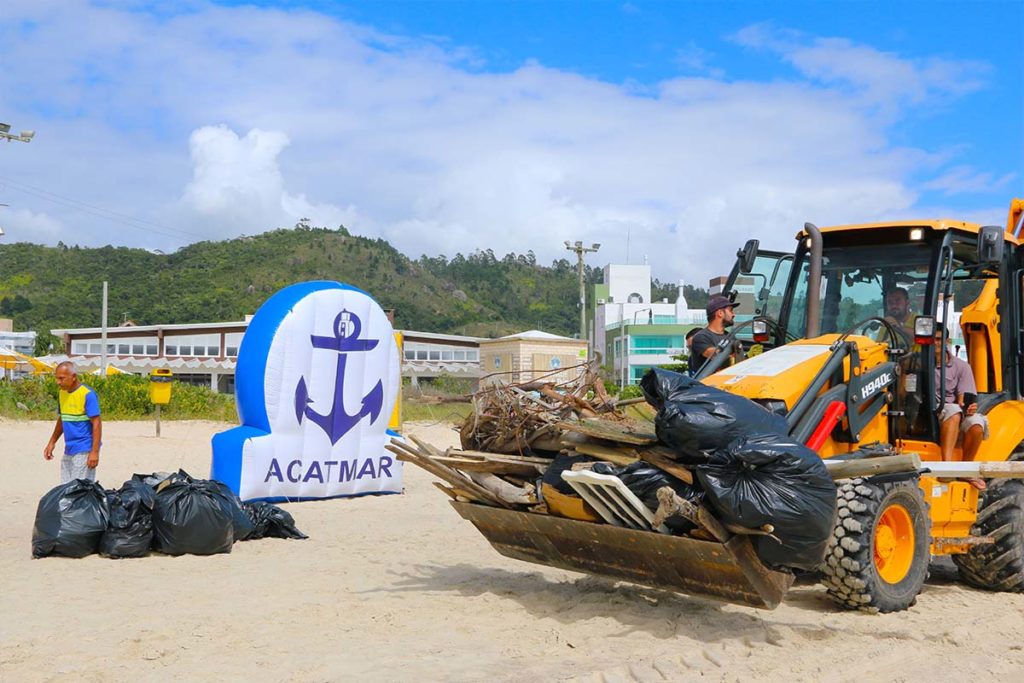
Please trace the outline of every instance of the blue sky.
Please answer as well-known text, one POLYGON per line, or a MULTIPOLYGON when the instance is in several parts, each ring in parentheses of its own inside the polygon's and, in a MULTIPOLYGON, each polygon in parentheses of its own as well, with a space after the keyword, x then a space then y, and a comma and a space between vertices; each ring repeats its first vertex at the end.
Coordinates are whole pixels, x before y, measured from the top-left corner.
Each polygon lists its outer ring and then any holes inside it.
POLYGON ((1001 224, 1010 197, 1024 195, 1024 57, 1013 37, 1024 24, 1024 2, 841 3, 755 2, 184 2, 173 7, 134 1, 42 0, 6 3, 0 29, 0 121, 38 131, 33 143, 0 146, 0 214, 9 241, 121 244, 169 250, 198 239, 220 239, 293 224, 300 218, 388 240, 411 256, 493 248, 496 253, 533 251, 545 262, 563 255, 562 240, 584 239, 605 244, 591 263, 624 262, 627 231, 632 263, 648 257, 658 278, 700 282, 727 269, 737 246, 750 236, 785 249, 802 222, 833 223, 944 216, 1001 224))

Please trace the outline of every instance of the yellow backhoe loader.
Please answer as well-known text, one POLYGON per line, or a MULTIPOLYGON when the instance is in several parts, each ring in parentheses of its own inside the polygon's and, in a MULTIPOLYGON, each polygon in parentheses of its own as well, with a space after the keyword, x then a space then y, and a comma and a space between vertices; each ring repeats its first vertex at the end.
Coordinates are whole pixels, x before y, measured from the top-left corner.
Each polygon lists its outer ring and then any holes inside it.
MULTIPOLYGON (((813 446, 826 463, 915 453, 922 465, 914 470, 837 481, 839 496, 833 536, 820 573, 830 596, 845 607, 887 612, 911 607, 924 584, 931 556, 951 555, 965 583, 985 590, 1024 591, 1024 484, 1018 467, 1000 464, 1024 459, 1024 200, 1014 199, 1006 226, 986 226, 946 219, 829 227, 806 224, 792 253, 761 252, 753 239, 740 252, 726 290, 749 313, 699 373, 701 382, 753 400, 785 417, 791 438, 813 446), (979 411, 987 416, 990 431, 973 462, 964 462, 958 446, 951 462, 941 461, 937 388, 945 381, 945 363, 936 363, 935 334, 945 344, 948 335, 971 365, 977 386, 979 411), (885 306, 887 292, 903 291, 911 308, 888 316, 885 306), (744 347, 756 342, 766 351, 742 360, 744 347), (968 480, 987 479, 984 492, 968 480)), ((793 580, 790 574, 761 566, 737 537, 725 543, 653 533, 453 501, 460 514, 474 524, 502 554, 528 561, 767 608, 778 605, 793 580)))

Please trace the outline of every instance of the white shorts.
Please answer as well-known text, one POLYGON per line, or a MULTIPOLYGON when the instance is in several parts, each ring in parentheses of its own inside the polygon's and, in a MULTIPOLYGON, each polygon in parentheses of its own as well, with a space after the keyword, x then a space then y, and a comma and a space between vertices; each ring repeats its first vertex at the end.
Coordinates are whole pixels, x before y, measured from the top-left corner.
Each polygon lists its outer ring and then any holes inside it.
POLYGON ((87 468, 87 461, 90 455, 87 451, 79 454, 62 456, 61 461, 61 485, 75 479, 87 479, 92 481, 96 481, 96 468, 87 468))
MULTIPOLYGON (((969 416, 963 416, 960 426, 960 431, 965 433, 973 426, 977 425, 983 427, 983 439, 989 438, 989 429, 987 417, 977 412, 973 415, 969 416)), ((963 415, 961 407, 957 404, 950 404, 948 403, 944 405, 940 415, 940 423, 944 422, 956 415, 963 415)))

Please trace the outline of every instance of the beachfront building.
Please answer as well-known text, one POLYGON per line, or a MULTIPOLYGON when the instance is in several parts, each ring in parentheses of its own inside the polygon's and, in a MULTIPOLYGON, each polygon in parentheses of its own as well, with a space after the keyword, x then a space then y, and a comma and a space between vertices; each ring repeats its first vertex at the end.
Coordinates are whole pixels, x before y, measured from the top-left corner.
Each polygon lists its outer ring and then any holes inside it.
POLYGON ((687 330, 707 324, 704 309, 689 309, 683 293, 683 282, 679 283, 677 299, 673 304, 666 299, 652 302, 651 271, 649 265, 608 265, 603 270, 603 283, 595 285, 590 330, 593 353, 599 354, 602 367, 612 372, 619 385, 636 384, 646 371, 653 366, 674 363, 673 356, 685 355, 685 335, 687 330))
POLYGON ((527 382, 538 380, 559 384, 573 380, 586 370, 587 352, 587 341, 555 335, 536 330, 531 330, 495 339, 480 341, 480 363, 483 375, 480 380, 481 386, 527 382))
MULTIPOLYGON (((148 375, 155 368, 169 368, 177 381, 208 386, 218 392, 233 392, 235 370, 239 348, 251 315, 245 321, 154 325, 135 325, 107 328, 107 363, 125 372, 148 375)), ((420 379, 448 375, 475 380, 480 377, 479 338, 401 330, 404 341, 402 375, 411 377, 414 384, 420 379)), ((99 369, 103 345, 101 328, 78 328, 74 329, 53 329, 52 333, 63 340, 66 355, 46 357, 51 363, 70 359, 84 372, 99 369)))
MULTIPOLYGON (((106 343, 107 363, 122 371, 137 374, 149 374, 153 369, 164 368, 171 369, 177 381, 191 384, 206 385, 218 392, 233 392, 235 368, 239 346, 248 325, 246 321, 155 325, 131 325, 108 328, 106 343)), ((66 355, 46 358, 50 361, 71 360, 81 371, 88 372, 99 369, 103 349, 102 328, 61 329, 51 330, 52 334, 63 340, 66 355)))
POLYGON ((37 333, 34 331, 15 332, 13 326, 13 320, 6 318, 0 318, 0 349, 10 349, 29 356, 34 355, 37 333))
POLYGON ((468 379, 475 381, 481 377, 480 344, 484 338, 403 330, 403 351, 402 376, 410 378, 412 386, 418 386, 420 379, 430 379, 445 376, 468 379))

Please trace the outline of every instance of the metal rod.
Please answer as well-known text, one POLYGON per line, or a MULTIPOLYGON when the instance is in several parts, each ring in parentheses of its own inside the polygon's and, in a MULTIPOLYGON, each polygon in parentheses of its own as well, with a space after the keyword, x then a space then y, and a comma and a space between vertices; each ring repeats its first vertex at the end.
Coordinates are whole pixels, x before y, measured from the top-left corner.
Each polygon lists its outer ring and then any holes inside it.
POLYGON ((832 352, 831 356, 823 365, 810 384, 786 416, 788 426, 791 432, 817 397, 821 389, 831 376, 841 367, 843 361, 849 353, 847 345, 853 342, 844 342, 832 352))

